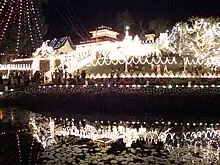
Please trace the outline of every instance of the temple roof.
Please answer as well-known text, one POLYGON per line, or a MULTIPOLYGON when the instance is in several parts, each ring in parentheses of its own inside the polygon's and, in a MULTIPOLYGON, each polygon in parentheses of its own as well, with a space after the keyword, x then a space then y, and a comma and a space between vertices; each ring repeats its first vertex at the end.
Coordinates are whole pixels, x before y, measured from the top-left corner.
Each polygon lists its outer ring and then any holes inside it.
POLYGON ((53 47, 54 50, 58 50, 67 44, 70 48, 74 49, 74 45, 70 37, 63 37, 59 39, 55 38, 48 43, 49 46, 53 47))
POLYGON ((106 37, 114 39, 117 39, 117 37, 119 34, 119 33, 112 30, 112 28, 105 26, 101 26, 99 27, 94 31, 90 31, 90 32, 92 35, 91 39, 106 37))

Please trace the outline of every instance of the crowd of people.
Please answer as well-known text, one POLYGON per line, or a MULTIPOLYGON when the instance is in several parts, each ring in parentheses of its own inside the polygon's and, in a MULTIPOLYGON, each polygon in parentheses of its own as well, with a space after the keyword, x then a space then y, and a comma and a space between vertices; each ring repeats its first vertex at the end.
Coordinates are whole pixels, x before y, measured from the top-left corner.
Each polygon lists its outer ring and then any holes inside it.
MULTIPOLYGON (((57 84, 85 84, 86 78, 86 70, 81 70, 83 71, 78 70, 72 74, 69 73, 61 69, 56 70, 53 74, 52 72, 52 83, 57 84)), ((46 82, 48 78, 47 78, 48 77, 44 78, 44 80, 46 79, 46 82)))
POLYGON ((1 75, 0 78, 0 86, 6 86, 10 89, 14 89, 27 87, 33 85, 39 85, 44 84, 53 85, 96 85, 94 84, 112 85, 116 84, 121 85, 176 85, 216 85, 220 84, 219 82, 219 78, 161 78, 163 77, 157 78, 143 78, 145 77, 139 78, 140 77, 132 78, 121 78, 117 71, 116 72, 112 71, 110 75, 110 77, 104 78, 98 78, 94 79, 86 78, 86 71, 84 70, 81 71, 77 70, 78 71, 74 74, 68 74, 66 71, 65 73, 59 72, 54 72, 52 78, 51 82, 48 77, 46 77, 44 73, 40 73, 39 71, 35 72, 32 76, 32 74, 28 72, 19 72, 11 73, 9 77, 6 81, 2 79, 1 75), (114 76, 116 73, 116 77, 114 76))
MULTIPOLYGON (((33 75, 33 73, 29 71, 11 72, 8 79, 6 80, 3 79, 3 76, 0 72, 0 85, 2 84, 6 85, 10 88, 20 88, 29 86, 33 84, 45 84, 78 85, 83 85, 88 84, 86 85, 105 84, 122 84, 129 85, 133 84, 140 85, 181 85, 192 84, 203 84, 201 85, 210 84, 218 84, 218 79, 200 78, 161 78, 163 77, 153 78, 140 77, 132 78, 125 78, 121 77, 121 73, 125 73, 122 68, 116 66, 109 69, 109 73, 109 77, 105 78, 88 78, 86 70, 78 70, 72 73, 68 73, 65 69, 57 68, 54 73, 49 73, 52 75, 48 75, 49 72, 44 72, 36 71, 33 75)), ((167 65, 160 65, 153 64, 148 66, 151 67, 147 69, 152 73, 159 74, 172 74, 167 65)), ((130 74, 135 73, 139 71, 140 73, 144 72, 142 66, 130 64, 127 69, 130 74)), ((199 75, 203 73, 203 69, 202 66, 191 66, 187 68, 194 74, 192 75, 199 75)), ((178 71, 183 72, 184 70, 184 66, 180 65, 178 71)))
POLYGON ((34 83, 39 84, 41 83, 40 76, 40 72, 35 72, 33 75, 31 72, 23 71, 25 72, 20 71, 22 72, 11 72, 9 75, 8 79, 6 80, 4 80, 2 75, 0 75, 0 85, 2 85, 6 86, 10 88, 20 88, 29 86, 29 85, 34 83))

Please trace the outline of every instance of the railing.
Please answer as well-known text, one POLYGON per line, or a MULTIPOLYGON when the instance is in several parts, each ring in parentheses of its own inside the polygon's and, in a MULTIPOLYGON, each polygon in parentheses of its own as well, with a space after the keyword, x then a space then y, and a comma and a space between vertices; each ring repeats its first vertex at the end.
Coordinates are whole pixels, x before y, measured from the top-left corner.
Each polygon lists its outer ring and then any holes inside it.
POLYGON ((9 99, 23 96, 28 95, 30 96, 38 94, 49 93, 63 93, 80 94, 78 93, 85 94, 92 94, 97 95, 95 94, 116 93, 126 95, 141 95, 139 96, 147 95, 156 96, 160 95, 163 96, 168 94, 171 96, 183 96, 194 95, 199 96, 210 95, 215 96, 220 95, 220 85, 185 85, 180 86, 176 85, 175 86, 171 85, 161 85, 163 86, 155 85, 151 86, 143 85, 112 85, 114 86, 108 85, 106 86, 102 84, 100 85, 50 85, 33 87, 29 87, 21 89, 14 90, 12 89, 8 91, 4 92, 0 92, 0 100, 3 99, 9 99))
POLYGON ((30 64, 5 64, 1 65, 0 63, 0 70, 3 71, 18 70, 19 71, 32 70, 32 65, 30 64))
MULTIPOLYGON (((121 78, 168 78, 183 79, 193 78, 192 79, 200 78, 215 79, 220 78, 220 74, 212 73, 197 74, 193 73, 180 73, 176 72, 178 73, 168 73, 160 74, 152 73, 122 73, 118 76, 121 78)), ((107 73, 101 73, 103 74, 98 73, 94 74, 93 73, 91 74, 87 74, 87 78, 92 79, 109 78, 111 77, 111 73, 105 74, 107 73)), ((116 78, 117 78, 117 74, 114 74, 113 77, 116 78)))

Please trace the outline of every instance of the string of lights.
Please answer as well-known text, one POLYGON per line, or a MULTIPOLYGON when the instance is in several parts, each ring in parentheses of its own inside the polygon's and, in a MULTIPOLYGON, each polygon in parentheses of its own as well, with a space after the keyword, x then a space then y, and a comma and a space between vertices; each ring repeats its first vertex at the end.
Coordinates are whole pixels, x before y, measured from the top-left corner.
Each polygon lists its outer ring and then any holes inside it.
MULTIPOLYGON (((14 54, 19 55, 19 57, 27 57, 28 54, 30 54, 39 47, 40 43, 41 45, 42 43, 43 24, 40 23, 40 14, 37 9, 38 6, 35 3, 36 0, 4 0, 4 1, 1 6, 0 11, 0 17, 2 18, 0 22, 0 49, 1 55, 14 54)), ((43 2, 37 2, 39 4, 43 2)))
MULTIPOLYGON (((6 21, 4 22, 3 20, 2 27, 0 35, 1 36, 0 39, 0 43, 2 41, 6 30, 12 17, 12 14, 14 10, 13 4, 14 6, 14 0, 10 0, 12 1, 9 1, 7 10, 5 14, 7 17, 6 21)), ((1 13, 2 16, 4 13, 1 13)))
POLYGON ((0 5, 1 6, 0 9, 0 15, 2 13, 6 5, 7 0, 5 0, 1 2, 0 5))
POLYGON ((209 18, 192 18, 187 21, 189 22, 178 23, 174 26, 169 37, 169 46, 173 52, 182 55, 189 55, 202 59, 204 59, 219 55, 220 51, 219 47, 220 45, 218 41, 220 40, 220 24, 219 19, 209 18))
POLYGON ((20 162, 21 165, 22 163, 21 150, 20 143, 20 139, 18 134, 16 134, 17 141, 18 149, 18 154, 20 162))
POLYGON ((18 30, 17 41, 16 52, 18 53, 19 48, 20 46, 20 42, 21 28, 21 23, 23 11, 23 2, 22 4, 23 0, 20 0, 21 4, 20 2, 18 6, 19 6, 19 13, 18 26, 18 30))
POLYGON ((29 165, 31 165, 32 159, 33 149, 34 143, 34 139, 32 138, 31 146, 29 156, 29 165))
POLYGON ((63 47, 63 44, 66 42, 67 38, 68 37, 62 37, 56 44, 54 47, 55 50, 59 49, 62 45, 63 47))
POLYGON ((38 36, 39 40, 37 40, 37 45, 39 46, 41 46, 39 45, 43 43, 38 41, 42 41, 42 29, 41 31, 42 24, 41 26, 39 19, 40 21, 40 15, 35 3, 34 2, 33 0, 30 1, 31 7, 31 8, 33 16, 31 17, 33 21, 35 26, 36 26, 36 32, 38 33, 35 33, 35 38, 37 38, 38 36))
POLYGON ((27 18, 28 26, 28 30, 30 37, 31 42, 34 48, 35 46, 35 40, 34 42, 33 36, 31 24, 30 16, 29 16, 31 13, 31 11, 29 10, 30 6, 29 8, 30 4, 29 6, 29 0, 26 0, 26 10, 27 18))

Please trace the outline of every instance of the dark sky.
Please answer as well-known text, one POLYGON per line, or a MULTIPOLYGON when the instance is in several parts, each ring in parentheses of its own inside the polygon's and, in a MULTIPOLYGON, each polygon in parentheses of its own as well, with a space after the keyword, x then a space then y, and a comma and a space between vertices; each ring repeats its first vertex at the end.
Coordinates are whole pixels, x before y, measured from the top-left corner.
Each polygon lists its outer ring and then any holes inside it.
POLYGON ((80 40, 80 39, 72 29, 65 22, 61 17, 56 10, 57 10, 67 19, 69 23, 74 23, 74 26, 80 26, 79 22, 76 22, 78 17, 84 27, 85 27, 86 31, 94 30, 97 26, 102 25, 114 26, 114 22, 116 19, 118 13, 128 10, 132 16, 133 19, 136 23, 142 20, 145 25, 151 20, 157 17, 162 17, 167 19, 172 22, 176 22, 181 20, 185 20, 189 17, 194 16, 220 16, 220 0, 49 0, 47 5, 45 7, 44 12, 46 19, 46 23, 49 24, 48 35, 47 33, 46 39, 51 39, 55 37, 70 36, 76 42, 80 40), (75 11, 76 15, 75 16, 73 11, 75 11))

